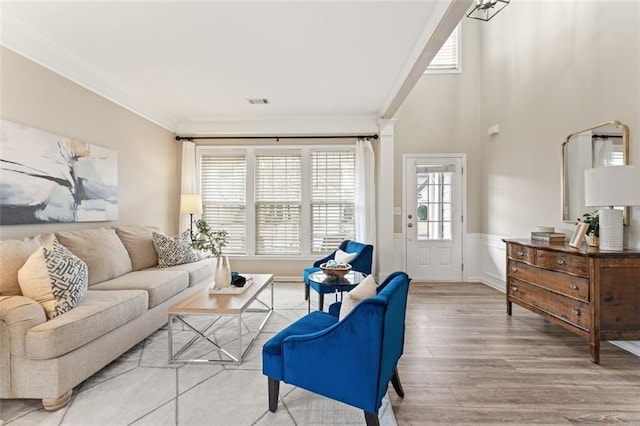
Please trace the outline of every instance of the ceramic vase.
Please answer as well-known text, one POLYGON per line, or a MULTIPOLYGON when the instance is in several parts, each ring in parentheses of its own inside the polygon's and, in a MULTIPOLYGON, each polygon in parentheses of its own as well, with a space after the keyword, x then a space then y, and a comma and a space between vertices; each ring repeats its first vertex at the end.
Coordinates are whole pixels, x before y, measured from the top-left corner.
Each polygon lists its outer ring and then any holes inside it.
POLYGON ((217 262, 215 276, 215 288, 219 289, 222 288, 226 288, 230 287, 231 281, 231 272, 229 260, 227 256, 221 255, 217 257, 217 262))

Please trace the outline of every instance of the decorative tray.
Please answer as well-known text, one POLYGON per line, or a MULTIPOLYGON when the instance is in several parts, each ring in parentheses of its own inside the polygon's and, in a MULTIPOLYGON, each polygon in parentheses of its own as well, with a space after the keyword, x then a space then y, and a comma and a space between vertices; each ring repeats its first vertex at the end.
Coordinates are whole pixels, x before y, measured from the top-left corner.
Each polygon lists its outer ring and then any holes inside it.
POLYGON ((214 288, 215 282, 209 286, 209 294, 216 294, 218 295, 223 294, 227 294, 238 295, 244 293, 253 283, 253 279, 248 277, 245 284, 243 287, 239 287, 231 286, 227 288, 222 288, 218 289, 214 288))

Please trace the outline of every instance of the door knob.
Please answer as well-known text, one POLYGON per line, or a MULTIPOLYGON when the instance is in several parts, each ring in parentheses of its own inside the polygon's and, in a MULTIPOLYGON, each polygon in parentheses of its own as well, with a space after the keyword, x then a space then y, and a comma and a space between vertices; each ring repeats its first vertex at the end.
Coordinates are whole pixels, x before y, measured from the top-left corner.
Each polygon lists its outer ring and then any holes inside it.
POLYGON ((412 223, 408 223, 408 225, 406 225, 410 228, 414 226, 413 225, 412 223))
POLYGON ((410 214, 408 215, 408 219, 412 219, 413 216, 410 214))

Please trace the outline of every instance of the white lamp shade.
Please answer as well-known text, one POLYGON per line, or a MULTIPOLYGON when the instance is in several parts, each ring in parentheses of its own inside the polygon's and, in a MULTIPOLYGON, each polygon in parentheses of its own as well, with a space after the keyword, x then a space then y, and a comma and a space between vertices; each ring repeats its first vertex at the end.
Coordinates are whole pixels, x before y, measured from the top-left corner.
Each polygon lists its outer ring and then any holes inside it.
POLYGON ((633 206, 640 205, 640 167, 626 165, 628 166, 612 166, 589 169, 585 170, 585 206, 633 206))
POLYGON ((201 196, 198 194, 181 194, 180 214, 202 214, 202 205, 201 196))

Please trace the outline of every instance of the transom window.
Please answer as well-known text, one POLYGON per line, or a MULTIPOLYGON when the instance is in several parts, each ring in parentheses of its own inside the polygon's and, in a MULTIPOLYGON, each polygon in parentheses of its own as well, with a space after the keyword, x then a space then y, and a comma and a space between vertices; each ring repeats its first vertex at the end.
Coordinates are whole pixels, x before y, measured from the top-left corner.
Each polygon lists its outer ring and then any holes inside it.
POLYGON ((273 255, 300 256, 316 254, 334 250, 343 239, 355 239, 354 205, 355 191, 355 151, 353 146, 321 146, 288 148, 274 147, 245 147, 233 150, 221 147, 198 147, 200 185, 203 203, 203 218, 215 229, 223 229, 228 232, 229 242, 225 250, 225 254, 252 255, 273 255))
POLYGON ((460 24, 458 24, 443 45, 431 62, 425 71, 426 74, 437 73, 457 73, 461 72, 461 64, 460 55, 461 49, 460 34, 461 36, 460 24))

